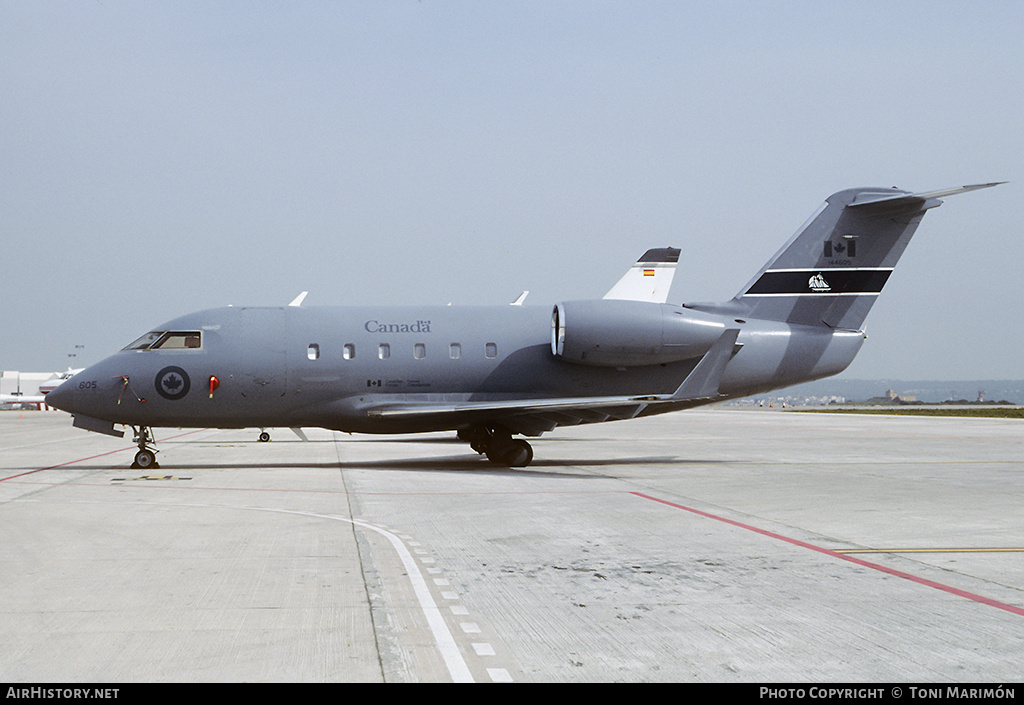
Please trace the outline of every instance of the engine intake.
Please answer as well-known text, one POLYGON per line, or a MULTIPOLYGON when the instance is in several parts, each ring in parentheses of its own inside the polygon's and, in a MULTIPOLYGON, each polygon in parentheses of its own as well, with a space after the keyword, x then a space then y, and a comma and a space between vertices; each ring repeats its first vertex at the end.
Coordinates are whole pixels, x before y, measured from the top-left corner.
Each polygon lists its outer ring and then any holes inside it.
POLYGON ((586 365, 624 367, 652 365, 680 361, 703 355, 721 335, 726 325, 716 317, 673 305, 638 301, 601 299, 594 300, 562 302, 555 305, 552 316, 551 348, 554 355, 569 362, 586 365))

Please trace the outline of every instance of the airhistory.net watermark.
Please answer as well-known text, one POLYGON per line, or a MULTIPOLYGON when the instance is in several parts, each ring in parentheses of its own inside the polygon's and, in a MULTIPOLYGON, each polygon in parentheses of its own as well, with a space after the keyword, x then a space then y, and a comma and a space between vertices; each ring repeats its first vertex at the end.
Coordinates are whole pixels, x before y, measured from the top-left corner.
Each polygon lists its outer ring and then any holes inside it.
POLYGON ((106 699, 114 699, 118 697, 119 688, 100 688, 96 687, 80 688, 54 687, 20 687, 10 686, 5 690, 5 699, 63 699, 67 700, 106 699))

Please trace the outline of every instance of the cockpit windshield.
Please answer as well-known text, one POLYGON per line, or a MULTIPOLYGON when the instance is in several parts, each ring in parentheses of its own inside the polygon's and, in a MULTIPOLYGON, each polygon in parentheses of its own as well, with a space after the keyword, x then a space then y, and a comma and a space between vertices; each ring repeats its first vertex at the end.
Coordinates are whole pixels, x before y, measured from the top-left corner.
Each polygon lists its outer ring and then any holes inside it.
POLYGON ((158 340, 163 333, 164 332, 150 332, 141 337, 124 348, 124 350, 145 350, 150 348, 152 344, 158 340))
POLYGON ((147 350, 156 349, 169 350, 200 349, 202 345, 201 331, 154 331, 146 334, 127 346, 123 350, 147 350))

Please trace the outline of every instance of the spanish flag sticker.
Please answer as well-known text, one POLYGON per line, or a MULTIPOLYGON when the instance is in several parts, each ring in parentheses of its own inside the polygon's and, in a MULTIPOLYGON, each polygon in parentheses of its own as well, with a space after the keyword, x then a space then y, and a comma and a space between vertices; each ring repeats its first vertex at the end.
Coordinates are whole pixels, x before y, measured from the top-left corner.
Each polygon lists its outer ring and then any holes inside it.
POLYGON ((647 277, 648 276, 655 276, 655 270, 653 269, 644 269, 643 272, 643 276, 647 277))

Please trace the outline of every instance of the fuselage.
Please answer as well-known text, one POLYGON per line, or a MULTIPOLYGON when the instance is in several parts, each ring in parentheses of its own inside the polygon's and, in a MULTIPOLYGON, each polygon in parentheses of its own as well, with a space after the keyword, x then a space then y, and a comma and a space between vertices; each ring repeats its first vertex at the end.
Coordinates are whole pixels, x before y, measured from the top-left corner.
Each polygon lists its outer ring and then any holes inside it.
MULTIPOLYGON (((551 309, 544 307, 225 307, 197 312, 164 323, 142 339, 76 375, 51 394, 51 403, 72 413, 121 424, 158 427, 321 427, 352 432, 383 433, 428 431, 459 427, 460 422, 427 416, 414 420, 389 421, 367 414, 367 409, 390 400, 462 401, 563 398, 672 393, 701 359, 694 358, 664 363, 613 367, 578 364, 559 358, 552 350, 551 309)), ((850 363, 863 341, 863 333, 748 319, 671 307, 705 327, 738 327, 737 351, 728 364, 719 388, 720 399, 740 397, 838 373, 850 363)), ((669 404, 648 413, 674 410, 669 404)))

